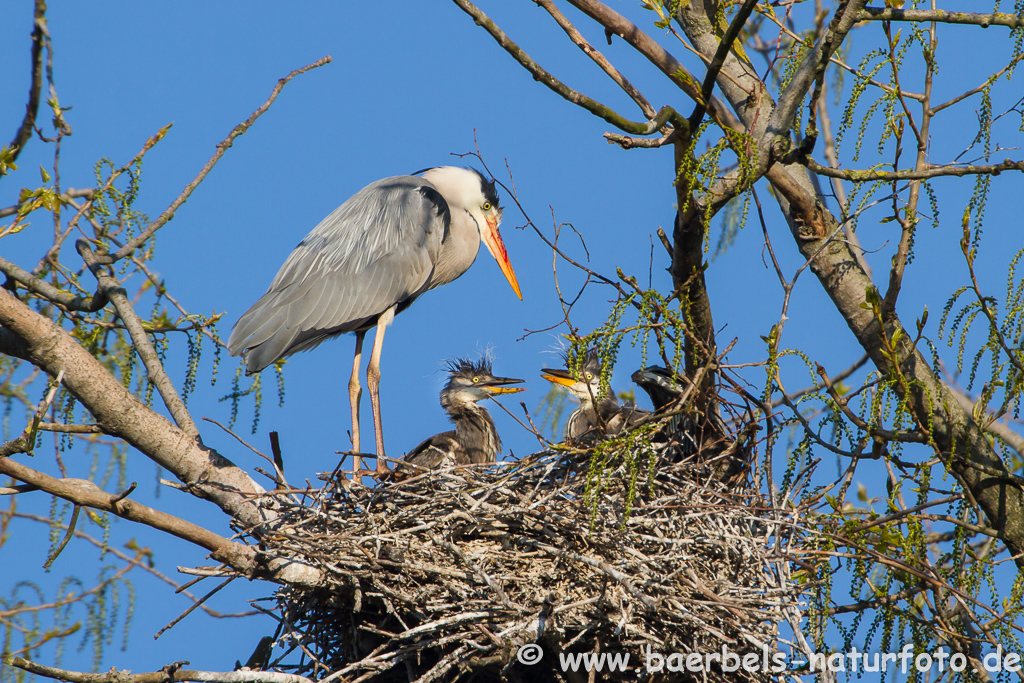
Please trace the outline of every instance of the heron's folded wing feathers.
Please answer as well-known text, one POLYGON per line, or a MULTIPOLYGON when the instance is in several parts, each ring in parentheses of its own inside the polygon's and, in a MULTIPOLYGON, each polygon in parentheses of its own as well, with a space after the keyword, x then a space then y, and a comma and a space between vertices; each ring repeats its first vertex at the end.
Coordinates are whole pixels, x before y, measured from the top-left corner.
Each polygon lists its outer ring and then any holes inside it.
POLYGON ((247 370, 254 373, 283 356, 314 346, 329 336, 364 328, 390 307, 407 301, 427 290, 450 217, 443 199, 419 178, 404 176, 381 180, 360 191, 318 225, 289 256, 266 293, 245 313, 236 325, 228 344, 232 356, 248 349, 247 370))

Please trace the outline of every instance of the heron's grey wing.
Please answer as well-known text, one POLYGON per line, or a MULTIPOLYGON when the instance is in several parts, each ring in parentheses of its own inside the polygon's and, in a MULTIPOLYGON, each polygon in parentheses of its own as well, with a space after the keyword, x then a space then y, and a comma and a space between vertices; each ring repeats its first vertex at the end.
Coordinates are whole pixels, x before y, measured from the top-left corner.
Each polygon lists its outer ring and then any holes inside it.
POLYGON ((430 469, 442 466, 446 460, 452 460, 452 464, 455 464, 460 446, 454 431, 450 431, 432 436, 418 445, 403 457, 403 461, 421 468, 426 468, 430 469))
POLYGON ((442 196, 418 177, 401 176, 374 182, 345 202, 306 236, 285 262, 267 292, 238 321, 227 344, 233 356, 246 351, 247 373, 257 372, 280 358, 314 346, 332 335, 366 328, 393 305, 406 305, 428 287, 450 220, 450 211, 442 196))

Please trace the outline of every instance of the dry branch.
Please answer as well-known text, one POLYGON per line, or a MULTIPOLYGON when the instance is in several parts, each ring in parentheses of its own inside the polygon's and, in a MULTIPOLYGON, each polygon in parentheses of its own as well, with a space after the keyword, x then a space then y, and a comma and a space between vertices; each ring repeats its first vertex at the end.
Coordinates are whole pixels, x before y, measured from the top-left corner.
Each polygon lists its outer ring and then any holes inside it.
POLYGON ((275 672, 241 670, 228 672, 218 672, 180 669, 187 662, 180 662, 166 666, 163 670, 157 672, 133 674, 127 671, 119 671, 113 668, 105 673, 87 673, 71 671, 43 665, 18 657, 12 657, 4 662, 36 675, 72 683, 171 683, 189 681, 204 683, 312 683, 310 679, 300 676, 275 672))

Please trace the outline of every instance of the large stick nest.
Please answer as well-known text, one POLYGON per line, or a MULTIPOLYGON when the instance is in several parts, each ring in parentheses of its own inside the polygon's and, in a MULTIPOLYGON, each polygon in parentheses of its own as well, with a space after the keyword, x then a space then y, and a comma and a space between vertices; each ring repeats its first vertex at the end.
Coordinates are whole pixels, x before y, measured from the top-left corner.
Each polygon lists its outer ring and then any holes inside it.
MULTIPOLYGON (((781 647, 778 625, 798 605, 799 591, 789 580, 788 563, 779 549, 792 533, 781 514, 749 487, 723 484, 706 465, 665 463, 655 446, 632 443, 601 474, 585 452, 543 452, 515 463, 434 471, 371 489, 336 476, 310 498, 283 501, 282 532, 262 541, 270 556, 300 559, 322 569, 327 581, 314 590, 283 587, 277 595, 278 644, 294 655, 284 669, 331 681, 587 680, 587 673, 563 673, 558 653, 630 653, 626 672, 601 672, 596 680, 650 680, 644 669, 648 651, 663 655, 697 653, 770 653, 781 647), (520 646, 537 643, 543 648, 543 660, 530 667, 516 659, 520 646)), ((680 673, 654 676, 658 680, 770 680, 769 673, 741 671, 726 673, 714 664, 706 674, 680 673)))

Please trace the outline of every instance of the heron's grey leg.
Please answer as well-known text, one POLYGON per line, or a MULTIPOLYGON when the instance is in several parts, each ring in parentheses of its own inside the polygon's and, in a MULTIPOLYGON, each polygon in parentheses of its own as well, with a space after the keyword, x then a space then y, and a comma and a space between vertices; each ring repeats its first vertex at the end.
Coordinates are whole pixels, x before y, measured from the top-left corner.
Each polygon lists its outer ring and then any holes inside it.
POLYGON ((359 380, 362 348, 365 331, 356 331, 354 364, 349 384, 349 389, 352 423, 352 447, 354 452, 353 459, 353 478, 358 477, 358 472, 361 468, 360 447, 359 414, 359 406, 362 392, 359 380))
POLYGON ((377 471, 379 473, 389 470, 385 460, 385 456, 379 394, 380 369, 379 365, 385 329, 394 319, 396 307, 392 306, 378 318, 373 348, 367 370, 367 384, 369 390, 374 421, 376 441, 377 471))

